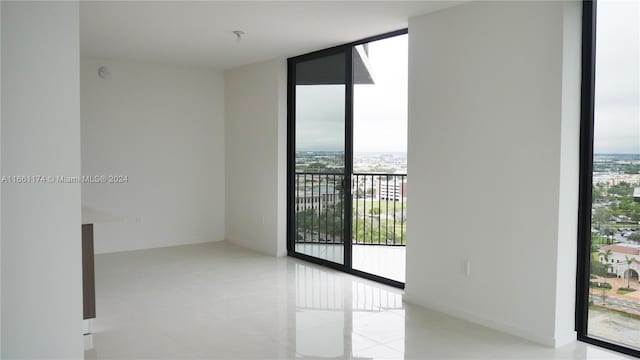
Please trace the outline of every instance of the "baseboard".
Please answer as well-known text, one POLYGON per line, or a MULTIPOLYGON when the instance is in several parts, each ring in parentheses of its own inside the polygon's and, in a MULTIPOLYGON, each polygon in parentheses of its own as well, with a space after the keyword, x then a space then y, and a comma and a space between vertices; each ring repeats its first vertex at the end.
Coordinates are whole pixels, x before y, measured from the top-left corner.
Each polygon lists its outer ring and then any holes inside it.
POLYGON ((94 255, 112 254, 117 253, 137 251, 141 251, 155 249, 167 248, 184 246, 204 244, 212 243, 216 243, 224 241, 223 239, 219 240, 215 240, 199 241, 180 243, 167 244, 163 244, 143 246, 132 246, 131 248, 127 248, 106 250, 96 250, 94 255))
POLYGON ((456 318, 467 321, 495 330, 527 340, 544 346, 553 348, 567 344, 576 339, 575 331, 560 338, 547 337, 513 325, 480 316, 471 312, 466 311, 457 307, 455 308, 444 305, 416 299, 409 294, 404 293, 404 301, 422 307, 443 313, 456 318))
POLYGON ((560 336, 555 337, 555 342, 554 347, 560 347, 568 344, 572 342, 577 341, 577 332, 575 331, 571 331, 570 333, 560 336))
POLYGON ((242 249, 247 250, 264 255, 272 257, 278 257, 278 255, 275 250, 273 250, 269 249, 269 250, 257 247, 252 245, 253 244, 248 244, 227 239, 225 239, 224 242, 242 249))
POLYGON ((90 350, 94 348, 93 340, 92 327, 92 319, 84 319, 83 322, 83 333, 84 349, 85 351, 90 350))
POLYGON ((84 319, 83 322, 83 335, 91 334, 92 332, 92 320, 94 319, 84 319))
POLYGON ((84 350, 85 351, 86 351, 94 349, 93 336, 93 334, 85 334, 84 336, 83 334, 84 350))

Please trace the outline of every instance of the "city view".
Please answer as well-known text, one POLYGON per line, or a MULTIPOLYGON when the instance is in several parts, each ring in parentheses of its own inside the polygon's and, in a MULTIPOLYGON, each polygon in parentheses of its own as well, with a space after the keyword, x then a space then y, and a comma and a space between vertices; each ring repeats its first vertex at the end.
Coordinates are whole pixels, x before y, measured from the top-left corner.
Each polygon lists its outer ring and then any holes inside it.
MULTIPOLYGON (((358 173, 376 173, 399 174, 406 174, 406 168, 407 164, 405 152, 356 152, 354 155, 353 172, 358 173)), ((340 151, 298 151, 296 154, 296 172, 342 172, 344 168, 344 153, 340 151)))
POLYGON ((406 207, 408 186, 406 172, 406 154, 398 152, 365 152, 354 154, 354 170, 351 176, 351 190, 352 198, 351 211, 345 207, 344 156, 343 152, 327 151, 305 151, 296 153, 295 198, 296 249, 300 252, 341 264, 344 259, 344 230, 346 217, 351 212, 351 239, 354 268, 369 272, 400 281, 404 281, 404 258, 405 254, 407 214, 406 207))
POLYGON ((640 327, 640 285, 637 280, 640 269, 640 154, 594 154, 593 168, 591 252, 589 303, 589 331, 593 335, 640 348, 640 338, 638 334, 640 327))
POLYGON ((640 5, 635 1, 598 0, 595 57, 595 91, 594 96, 592 200, 591 209, 590 240, 587 335, 602 341, 640 351, 640 285, 638 281, 640 270, 640 34, 638 27, 640 16, 640 5))
POLYGON ((296 65, 295 112, 295 166, 293 193, 294 205, 292 209, 295 228, 293 235, 296 253, 344 265, 348 268, 401 283, 405 281, 405 257, 407 209, 407 139, 408 35, 400 34, 351 47, 341 52, 302 61, 296 65), (341 65, 350 60, 353 84, 351 96, 347 90, 347 68, 341 65), (353 153, 352 166, 345 166, 345 156, 353 153), (349 105, 352 111, 352 117, 346 116, 349 105), (346 131, 351 120, 351 132, 346 131))
MULTIPOLYGON (((408 186, 406 176, 406 154, 397 152, 380 152, 376 153, 359 153, 354 156, 354 172, 352 178, 351 190, 353 197, 352 232, 352 241, 356 244, 369 244, 402 245, 406 244, 406 200, 408 186)), ((344 217, 342 203, 344 198, 343 189, 344 154, 340 152, 307 151, 297 153, 296 170, 296 217, 298 228, 297 240, 301 243, 342 243, 342 232, 344 217)))

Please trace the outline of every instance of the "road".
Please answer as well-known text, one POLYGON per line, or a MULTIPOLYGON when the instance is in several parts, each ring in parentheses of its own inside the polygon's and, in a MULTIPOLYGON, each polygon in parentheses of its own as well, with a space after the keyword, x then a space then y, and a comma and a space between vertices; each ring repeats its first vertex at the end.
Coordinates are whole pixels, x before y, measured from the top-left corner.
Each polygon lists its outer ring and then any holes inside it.
POLYGON ((603 298, 602 294, 594 291, 590 296, 590 300, 597 305, 606 305, 615 309, 626 312, 632 312, 640 315, 640 302, 632 300, 622 298, 610 295, 606 295, 606 300, 603 304, 603 298))

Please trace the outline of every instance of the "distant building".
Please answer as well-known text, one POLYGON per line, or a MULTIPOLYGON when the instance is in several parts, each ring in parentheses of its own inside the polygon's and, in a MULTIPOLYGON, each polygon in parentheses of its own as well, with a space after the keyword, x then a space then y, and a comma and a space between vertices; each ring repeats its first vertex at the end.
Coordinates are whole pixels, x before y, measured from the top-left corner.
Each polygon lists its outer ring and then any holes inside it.
POLYGON ((309 209, 322 210, 326 209, 328 207, 335 205, 340 194, 334 188, 333 186, 315 186, 302 190, 301 188, 295 196, 296 211, 300 211, 309 209))
POLYGON ((634 189, 633 196, 634 201, 639 202, 640 202, 640 187, 637 187, 634 189))
POLYGON ((611 254, 608 258, 608 263, 612 265, 609 269, 609 273, 614 274, 620 278, 626 278, 630 277, 632 279, 638 280, 640 271, 640 245, 622 244, 615 244, 600 247, 599 261, 604 264, 606 262, 604 254, 607 250, 611 250, 611 254), (633 260, 630 266, 627 262, 627 259, 633 260))
POLYGON ((378 188, 379 199, 384 200, 390 200, 399 201, 406 197, 407 193, 407 181, 397 181, 380 181, 378 188))

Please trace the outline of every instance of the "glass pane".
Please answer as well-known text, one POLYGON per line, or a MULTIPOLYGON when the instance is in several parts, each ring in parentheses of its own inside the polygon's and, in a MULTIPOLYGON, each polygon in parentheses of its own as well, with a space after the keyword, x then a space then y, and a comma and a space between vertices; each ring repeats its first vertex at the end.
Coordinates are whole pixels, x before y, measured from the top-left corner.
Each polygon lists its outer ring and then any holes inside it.
POLYGON ((353 51, 354 93, 354 169, 352 189, 353 199, 352 259, 353 268, 362 271, 401 282, 405 280, 407 178, 406 174, 407 134, 408 35, 402 35, 356 46, 353 51))
POLYGON ((344 263, 344 251, 343 234, 344 224, 343 191, 345 155, 345 102, 346 90, 345 53, 334 55, 298 63, 296 67, 296 125, 295 194, 296 212, 295 216, 296 230, 295 248, 297 252, 342 264, 344 263))
POLYGON ((640 4, 633 1, 599 0, 597 8, 596 80, 594 138, 594 165, 592 196, 591 253, 589 301, 588 336, 640 350, 640 285, 637 280, 640 269, 640 70, 640 4))

